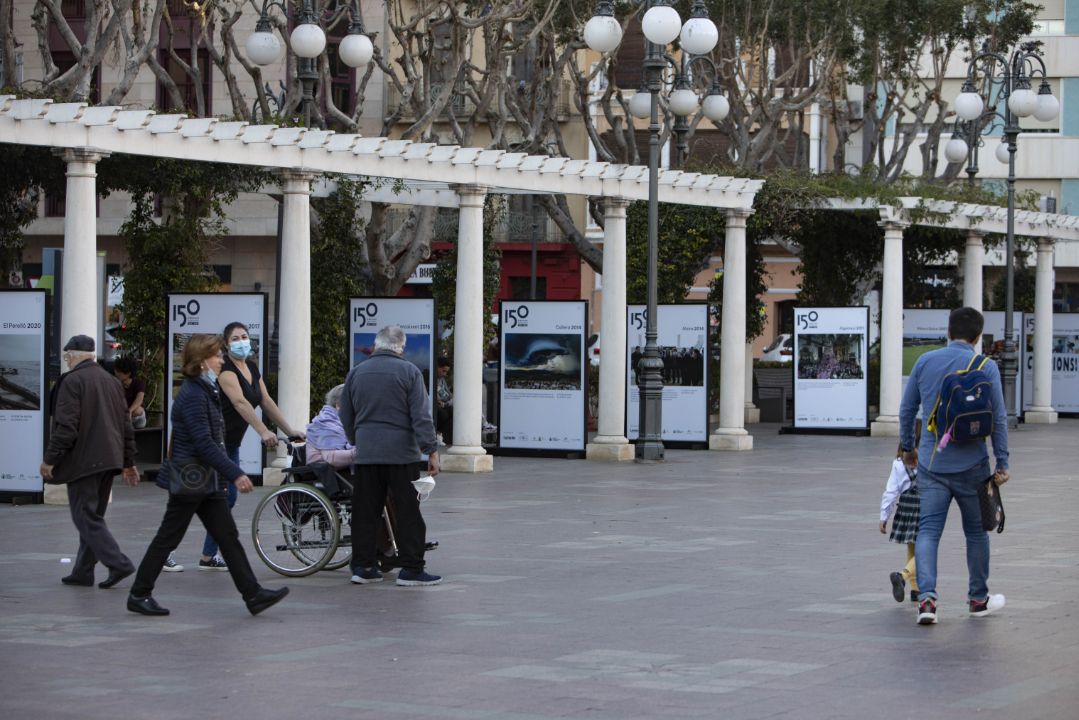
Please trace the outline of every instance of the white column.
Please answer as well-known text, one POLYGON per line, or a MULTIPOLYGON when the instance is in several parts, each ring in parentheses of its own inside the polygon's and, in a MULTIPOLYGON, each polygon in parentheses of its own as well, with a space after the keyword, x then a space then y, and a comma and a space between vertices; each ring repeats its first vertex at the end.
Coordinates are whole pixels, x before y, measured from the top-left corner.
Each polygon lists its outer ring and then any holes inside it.
POLYGON ((606 198, 603 250, 603 283, 600 333, 601 337, 598 434, 586 445, 586 456, 588 460, 631 461, 634 457, 634 448, 625 437, 626 387, 626 335, 627 329, 626 274, 627 260, 626 237, 626 210, 631 201, 623 198, 606 198))
MULTIPOLYGON (((62 157, 67 165, 62 270, 60 341, 62 347, 72 335, 84 334, 96 340, 99 336, 98 327, 102 319, 98 317, 98 287, 96 231, 96 164, 108 154, 83 148, 63 150, 62 157)), ((44 484, 44 503, 66 505, 68 501, 66 487, 61 485, 44 484)), ((97 347, 98 356, 102 354, 103 348, 97 347)))
MULTIPOLYGON (((64 344, 72 335, 83 334, 95 339, 99 337, 98 327, 103 318, 98 318, 98 287, 96 232, 96 163, 108 154, 81 148, 64 150, 62 157, 67 164, 64 227, 64 249, 62 265, 61 326, 60 341, 64 344)), ((102 354, 102 348, 97 348, 98 354, 102 354)))
POLYGON ((1053 313, 1052 298, 1055 281, 1053 262, 1053 241, 1047 237, 1038 240, 1037 257, 1035 301, 1035 319, 1033 353, 1033 393, 1031 409, 1026 412, 1024 418, 1027 423, 1053 424, 1057 422, 1058 416, 1052 405, 1052 357, 1053 313))
POLYGON ((483 305, 483 209, 486 187, 462 185, 455 188, 459 196, 459 232, 457 246, 456 305, 455 305, 453 380, 454 394, 453 413, 454 445, 447 449, 442 459, 442 469, 453 472, 488 472, 493 470, 493 459, 482 447, 482 424, 483 314, 488 311, 483 305))
POLYGON ((310 228, 310 202, 311 182, 315 176, 301 171, 285 170, 281 174, 283 182, 283 212, 281 254, 279 326, 277 330, 279 341, 279 377, 277 402, 284 416, 294 429, 306 428, 310 412, 311 321, 310 228))
POLYGON ((721 321, 720 412, 719 426, 709 439, 709 448, 715 450, 751 450, 754 438, 745 431, 745 390, 746 334, 745 327, 746 305, 746 221, 752 210, 728 210, 726 217, 723 280, 723 303, 721 321))
POLYGON ((963 305, 981 311, 983 299, 983 269, 985 252, 982 233, 974 230, 968 231, 964 253, 963 268, 963 305))
POLYGON ((756 407, 752 400, 753 374, 753 347, 751 342, 747 342, 745 348, 745 381, 744 398, 745 416, 744 421, 746 425, 753 424, 758 424, 760 421, 760 409, 756 407))
POLYGON ((881 309, 881 343, 879 416, 871 423, 871 435, 876 436, 898 436, 899 430, 898 418, 902 386, 902 358, 903 230, 909 224, 889 219, 878 224, 884 229, 884 246, 881 309))

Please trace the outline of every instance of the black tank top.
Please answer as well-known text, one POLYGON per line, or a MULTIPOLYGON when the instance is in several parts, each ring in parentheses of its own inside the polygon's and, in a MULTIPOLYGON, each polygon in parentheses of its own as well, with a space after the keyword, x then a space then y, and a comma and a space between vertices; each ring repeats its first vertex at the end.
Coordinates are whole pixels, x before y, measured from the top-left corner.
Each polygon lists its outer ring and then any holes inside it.
MULTIPOLYGON (((251 375, 251 382, 247 381, 234 363, 230 355, 226 353, 222 370, 222 374, 230 371, 236 375, 243 396, 253 408, 259 408, 263 399, 260 380, 261 376, 257 366, 251 360, 244 360, 251 375)), ((240 446, 243 437, 248 427, 248 423, 238 412, 226 396, 221 404, 225 423, 225 445, 230 448, 240 446)))

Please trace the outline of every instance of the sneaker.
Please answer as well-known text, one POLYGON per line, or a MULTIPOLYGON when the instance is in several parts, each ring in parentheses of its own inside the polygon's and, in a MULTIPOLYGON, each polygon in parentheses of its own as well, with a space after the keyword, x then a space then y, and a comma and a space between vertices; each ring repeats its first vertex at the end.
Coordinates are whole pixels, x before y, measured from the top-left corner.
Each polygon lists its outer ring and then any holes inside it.
POLYGON ((969 600, 969 612, 972 617, 982 617, 991 613, 1004 607, 1006 603, 1005 598, 1003 594, 990 595, 984 600, 969 600))
POLYGON ((927 598, 919 603, 919 614, 916 622, 921 625, 935 624, 938 622, 936 600, 933 598, 927 598))
POLYGON ((365 584, 381 582, 384 579, 383 576, 377 567, 371 567, 367 568, 357 568, 351 578, 351 582, 355 584, 365 584))
POLYGON ((400 569, 396 583, 399 586, 427 586, 440 584, 442 580, 441 576, 434 575, 430 574, 423 570, 400 569))
POLYGON ((162 568, 164 572, 180 572, 184 571, 184 566, 176 561, 172 554, 170 553, 162 568))
POLYGON ((208 560, 200 560, 198 566, 198 570, 219 571, 228 571, 228 567, 222 558, 216 556, 208 560))
POLYGON ((902 602, 905 594, 905 582, 900 572, 892 572, 889 576, 892 587, 893 598, 898 602, 902 602))

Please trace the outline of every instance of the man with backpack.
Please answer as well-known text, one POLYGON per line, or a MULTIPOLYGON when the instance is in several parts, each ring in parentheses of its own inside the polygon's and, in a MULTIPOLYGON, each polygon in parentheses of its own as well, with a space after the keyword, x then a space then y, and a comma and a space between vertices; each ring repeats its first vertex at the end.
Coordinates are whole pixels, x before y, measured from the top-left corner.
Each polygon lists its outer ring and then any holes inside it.
POLYGON ((982 525, 978 489, 991 475, 998 486, 1008 481, 1008 445, 1007 420, 999 370, 995 362, 979 354, 984 321, 982 314, 969 306, 951 312, 948 327, 949 345, 922 355, 915 364, 906 387, 900 410, 900 443, 906 461, 914 462, 914 421, 920 407, 928 432, 923 432, 917 454, 920 515, 915 553, 919 594, 918 624, 936 624, 938 599, 936 584, 938 547, 952 498, 960 508, 966 543, 969 578, 968 608, 971 615, 979 618, 1005 606, 1004 595, 990 595, 987 587, 990 557, 989 537, 982 525), (995 473, 990 471, 986 439, 991 437, 995 459, 995 473))

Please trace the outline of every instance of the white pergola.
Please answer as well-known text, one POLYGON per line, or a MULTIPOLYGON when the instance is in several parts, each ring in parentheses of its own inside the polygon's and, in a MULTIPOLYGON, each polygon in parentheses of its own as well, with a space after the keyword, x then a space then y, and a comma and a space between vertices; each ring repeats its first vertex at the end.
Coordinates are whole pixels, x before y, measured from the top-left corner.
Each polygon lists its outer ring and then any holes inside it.
MULTIPOLYGON (((629 460, 634 453, 625 436, 626 288, 626 209, 630 202, 648 198, 648 171, 646 167, 404 141, 319 130, 260 125, 146 111, 0 96, 0 142, 51 147, 61 151, 67 166, 61 337, 81 333, 97 337, 95 264, 96 242, 96 163, 106 155, 117 153, 276 168, 282 178, 283 212, 280 291, 282 298, 278 333, 282 345, 278 404, 292 425, 306 425, 310 398, 310 198, 312 179, 324 172, 448 184, 455 196, 459 214, 454 365, 454 444, 442 462, 446 470, 473 472, 493 470, 493 460, 481 446, 482 348, 482 211, 486 192, 497 190, 584 195, 604 198, 605 218, 603 250, 604 284, 599 432, 587 449, 589 459, 629 460)), ((725 266, 721 369, 722 396, 719 427, 709 440, 713 449, 751 449, 753 439, 745 430, 746 381, 745 295, 746 221, 763 181, 667 170, 659 172, 659 201, 711 207, 726 211, 725 266)), ((431 198, 422 191, 413 199, 398 196, 390 201, 411 205, 431 198)))
MULTIPOLYGON (((903 231, 912 224, 948 228, 965 232, 967 238, 963 255, 964 273, 963 304, 981 310, 983 293, 984 237, 988 234, 1005 234, 1007 230, 1007 209, 997 206, 926 200, 908 196, 895 205, 881 205, 865 200, 850 201, 833 199, 826 207, 837 210, 873 210, 880 213, 880 226, 884 232, 883 274, 881 305, 881 370, 879 415, 870 428, 873 435, 898 436, 898 418, 902 386, 903 283, 903 231)), ((1055 423, 1058 415, 1052 407, 1052 296, 1054 285, 1053 247, 1057 241, 1079 241, 1079 216, 1017 211, 1014 220, 1014 235, 1038 238, 1037 248, 1033 394, 1032 407, 1024 416, 1028 423, 1055 423)))

